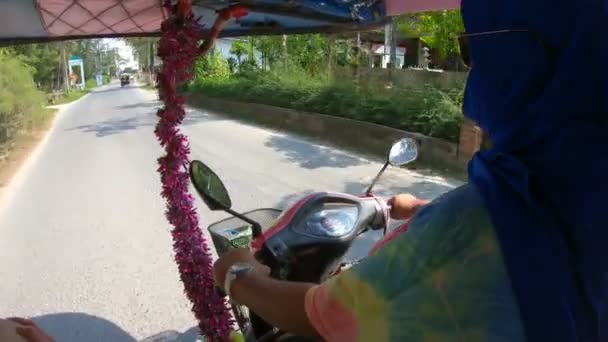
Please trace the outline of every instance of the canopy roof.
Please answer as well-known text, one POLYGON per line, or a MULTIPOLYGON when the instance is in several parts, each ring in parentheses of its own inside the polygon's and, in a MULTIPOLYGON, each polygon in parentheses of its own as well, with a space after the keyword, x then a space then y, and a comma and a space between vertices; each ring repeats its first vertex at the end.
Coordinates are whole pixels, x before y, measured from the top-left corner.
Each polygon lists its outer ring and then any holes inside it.
MULTIPOLYGON (((335 32, 370 29, 384 24, 389 16, 407 12, 423 11, 458 7, 460 0, 238 0, 193 0, 193 10, 203 26, 203 36, 212 27, 217 11, 232 5, 241 4, 248 8, 248 14, 227 24, 223 30, 221 36, 240 36, 244 35, 322 32, 335 32)), ((20 42, 103 37, 150 36, 159 35, 160 24, 167 15, 162 6, 163 0, 3 0, 0 5, 0 42, 20 42)))

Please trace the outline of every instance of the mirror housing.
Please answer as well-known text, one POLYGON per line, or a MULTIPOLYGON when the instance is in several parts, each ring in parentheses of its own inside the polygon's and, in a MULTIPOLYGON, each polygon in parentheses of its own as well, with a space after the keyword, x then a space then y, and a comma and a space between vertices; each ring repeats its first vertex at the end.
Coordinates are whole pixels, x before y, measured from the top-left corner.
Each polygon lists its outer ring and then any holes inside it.
POLYGON ((372 190, 389 165, 396 166, 402 166, 410 163, 416 160, 418 156, 418 152, 417 145, 414 139, 410 138, 403 138, 393 144, 387 155, 386 161, 382 168, 373 180, 366 192, 368 196, 372 195, 372 190))
POLYGON ((200 196, 208 207, 213 211, 230 209, 232 205, 229 194, 220 178, 206 165, 200 161, 194 159, 190 164, 189 171, 192 183, 200 196))
POLYGON ((414 139, 410 138, 402 138, 402 139, 394 143, 388 153, 387 160, 388 163, 393 166, 402 166, 410 163, 416 160, 418 156, 418 152, 417 145, 414 139))
POLYGON ((229 194, 220 178, 205 164, 197 160, 193 160, 190 164, 189 171, 192 183, 203 200, 210 210, 215 211, 222 210, 252 225, 253 239, 261 235, 262 231, 261 225, 257 222, 244 215, 237 212, 231 209, 232 204, 229 194))

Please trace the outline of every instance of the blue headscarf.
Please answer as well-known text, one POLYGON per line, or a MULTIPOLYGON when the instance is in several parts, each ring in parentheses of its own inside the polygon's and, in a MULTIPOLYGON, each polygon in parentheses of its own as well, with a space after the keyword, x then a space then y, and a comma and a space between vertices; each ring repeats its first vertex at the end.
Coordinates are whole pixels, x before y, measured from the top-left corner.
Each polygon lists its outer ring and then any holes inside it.
POLYGON ((526 29, 531 32, 515 32, 470 38, 473 65, 466 89, 464 110, 466 115, 479 124, 493 142, 493 149, 476 154, 469 166, 469 178, 481 191, 495 226, 518 302, 527 336, 530 341, 608 341, 607 323, 608 263, 608 0, 462 0, 462 11, 467 34, 507 29, 526 29))

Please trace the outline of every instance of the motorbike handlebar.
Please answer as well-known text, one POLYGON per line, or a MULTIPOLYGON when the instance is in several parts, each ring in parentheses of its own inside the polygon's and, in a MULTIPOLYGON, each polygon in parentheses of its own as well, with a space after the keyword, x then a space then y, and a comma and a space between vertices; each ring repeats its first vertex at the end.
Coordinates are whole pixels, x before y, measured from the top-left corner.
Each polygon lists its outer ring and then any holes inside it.
POLYGON ((376 208, 376 216, 373 220, 371 226, 372 230, 378 230, 383 229, 385 232, 390 222, 390 216, 391 206, 383 198, 372 195, 369 200, 373 201, 376 208))

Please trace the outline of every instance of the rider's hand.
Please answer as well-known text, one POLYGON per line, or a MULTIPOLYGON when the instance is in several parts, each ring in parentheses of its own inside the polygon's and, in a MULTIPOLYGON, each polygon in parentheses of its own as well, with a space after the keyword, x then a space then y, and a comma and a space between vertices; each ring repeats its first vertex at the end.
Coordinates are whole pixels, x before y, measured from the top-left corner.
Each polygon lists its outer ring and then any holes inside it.
POLYGON ((270 268, 258 262, 252 253, 249 249, 232 249, 228 251, 217 260, 214 265, 214 276, 216 285, 222 289, 224 286, 225 276, 228 269, 233 265, 240 262, 252 263, 255 267, 254 272, 266 276, 270 275, 270 268))
POLYGON ((431 202, 426 200, 419 199, 412 195, 408 194, 401 194, 395 196, 388 201, 388 203, 391 207, 391 218, 398 220, 404 220, 409 218, 414 215, 417 210, 421 207, 431 202))
POLYGON ((16 329, 17 334, 24 338, 27 342, 54 342, 54 339, 42 331, 32 320, 23 318, 10 318, 8 319, 20 325, 16 329))

